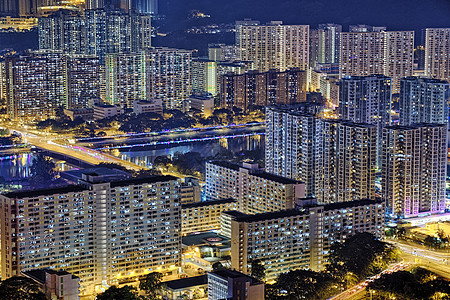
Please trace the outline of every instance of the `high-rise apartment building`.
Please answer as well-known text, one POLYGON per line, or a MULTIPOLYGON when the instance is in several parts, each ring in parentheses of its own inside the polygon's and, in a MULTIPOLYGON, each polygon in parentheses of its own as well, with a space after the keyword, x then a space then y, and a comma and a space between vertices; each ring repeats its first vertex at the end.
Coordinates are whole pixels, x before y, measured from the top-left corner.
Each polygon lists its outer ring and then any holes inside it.
POLYGON ((375 192, 376 146, 377 131, 375 125, 353 123, 344 121, 324 120, 320 120, 317 124, 315 150, 316 148, 314 178, 314 195, 318 202, 327 204, 365 199, 376 199, 375 192))
POLYGON ((331 203, 374 198, 375 188, 376 138, 376 129, 375 125, 351 123, 347 121, 321 120, 310 114, 306 114, 298 111, 293 107, 267 107, 266 112, 266 143, 265 148, 266 170, 271 173, 301 181, 305 183, 307 196, 316 198, 319 203, 331 203))
POLYGON ((421 123, 448 124, 449 113, 448 112, 448 104, 450 100, 450 83, 442 80, 413 77, 406 77, 401 80, 400 96, 399 101, 400 125, 409 125, 421 123))
POLYGON ((103 9, 105 5, 105 1, 103 0, 85 0, 85 8, 86 10, 103 9))
POLYGON ((75 109, 90 108, 100 101, 100 97, 101 77, 102 71, 98 57, 89 55, 67 55, 65 62, 65 72, 67 88, 66 92, 67 94, 67 109, 75 109))
POLYGON ((158 15, 158 0, 127 0, 129 1, 131 5, 130 5, 132 9, 144 14, 158 15))
POLYGON ((40 53, 16 57, 7 58, 5 62, 6 70, 7 101, 8 113, 11 119, 15 120, 22 119, 44 119, 54 116, 57 107, 66 105, 64 78, 65 77, 64 70, 62 66, 62 53, 40 53))
POLYGON ((447 159, 447 125, 429 124, 417 124, 409 126, 391 126, 384 129, 383 173, 382 184, 383 198, 386 202, 387 214, 392 218, 406 218, 444 212, 446 198, 445 194, 447 159))
POLYGON ((342 26, 335 24, 319 24, 317 31, 318 40, 317 47, 317 64, 334 64, 339 63, 340 49, 340 34, 342 31, 342 26))
POLYGON ((237 52, 236 45, 215 44, 212 44, 208 45, 208 55, 209 59, 217 62, 221 61, 222 62, 230 62, 237 61, 239 58, 237 54, 237 52))
POLYGON ((124 53, 138 52, 147 49, 151 47, 151 15, 132 13, 127 13, 121 10, 109 8, 105 9, 94 9, 86 10, 84 16, 77 12, 62 10, 54 13, 47 17, 43 17, 39 18, 38 26, 39 30, 39 50, 58 50, 71 53, 95 55, 99 56, 101 62, 103 63, 106 54, 111 53, 124 53))
POLYGON ((4 60, 0 60, 0 99, 5 100, 6 100, 6 68, 5 70, 6 65, 4 60))
POLYGON ((3 279, 18 275, 23 271, 48 267, 65 270, 81 278, 81 295, 92 295, 95 290, 107 284, 112 285, 154 272, 173 273, 181 266, 181 206, 179 194, 179 179, 169 176, 162 176, 113 182, 98 181, 93 174, 83 175, 83 179, 78 186, 70 186, 48 190, 20 191, 0 196, 1 248, 1 273, 3 279))
POLYGON ((248 21, 246 22, 237 22, 236 27, 236 44, 238 49, 240 60, 247 61, 253 61, 255 65, 255 69, 264 72, 273 69, 284 71, 291 68, 299 68, 305 71, 309 63, 309 25, 283 25, 282 22, 274 21, 266 25, 261 25, 257 22, 248 21))
POLYGON ((349 202, 325 205, 316 205, 305 208, 300 208, 253 215, 236 212, 223 212, 224 217, 228 216, 231 226, 232 243, 231 248, 231 265, 233 269, 248 274, 251 268, 251 261, 260 260, 265 268, 265 280, 275 279, 278 275, 297 269, 307 269, 320 270, 324 268, 331 245, 335 242, 343 242, 349 237, 359 232, 369 232, 380 238, 384 233, 384 216, 385 210, 383 202, 368 200, 361 200, 349 202))
POLYGON ((292 208, 295 206, 296 200, 305 197, 305 184, 298 181, 270 174, 258 168, 257 164, 244 163, 242 166, 223 161, 215 161, 206 163, 206 181, 205 192, 207 200, 215 200, 232 198, 238 200, 239 210, 250 214, 268 212, 292 208))
POLYGON ((208 93, 214 96, 218 95, 217 85, 217 63, 216 61, 201 59, 193 59, 192 62, 192 89, 194 93, 208 93))
POLYGON ((373 26, 365 24, 358 24, 356 25, 349 25, 349 32, 377 32, 386 31, 387 28, 383 26, 373 26))
POLYGON ((383 34, 383 71, 381 74, 392 78, 392 89, 393 93, 398 93, 400 89, 400 82, 401 78, 411 76, 413 75, 414 59, 414 31, 385 31, 383 34))
POLYGON ((167 109, 182 108, 183 101, 187 100, 192 93, 191 71, 192 59, 192 52, 187 50, 160 47, 141 52, 106 54, 106 102, 113 104, 118 104, 124 107, 133 107, 134 100, 157 99, 162 99, 163 108, 167 109))
POLYGON ((54 116, 56 109, 60 107, 74 109, 91 107, 99 99, 100 71, 99 63, 96 57, 80 55, 67 55, 60 52, 51 52, 39 51, 20 56, 9 57, 5 61, 6 94, 8 113, 13 120, 22 119, 45 119, 54 116))
POLYGON ((377 125, 377 156, 381 155, 383 128, 391 124, 391 115, 392 83, 391 78, 381 75, 374 75, 370 76, 354 76, 340 79, 339 96, 339 118, 357 123, 362 123, 377 125))
POLYGON ((86 37, 86 31, 85 20, 79 12, 64 10, 60 10, 47 17, 42 17, 38 19, 39 50, 45 50, 62 51, 67 53, 80 54, 85 53, 86 37))
POLYGON ((0 3, 0 16, 18 16, 19 10, 18 4, 19 4, 17 0, 2 0, 0 3))
POLYGON ((151 83, 149 89, 149 94, 152 99, 163 99, 163 108, 170 109, 181 108, 183 101, 187 100, 192 93, 192 77, 191 73, 192 57, 192 51, 179 49, 160 47, 154 47, 148 52, 147 63, 149 69, 148 74, 148 79, 151 83))
POLYGON ((240 108, 245 112, 252 109, 255 106, 263 106, 277 104, 291 104, 306 101, 307 79, 307 73, 297 68, 284 71, 283 72, 274 70, 263 72, 252 71, 244 74, 226 74, 222 76, 221 96, 221 106, 230 109, 234 107, 240 108))
POLYGON ((353 76, 351 75, 364 76, 375 74, 383 74, 383 43, 382 34, 379 32, 373 32, 341 32, 340 57, 340 77, 353 76))
POLYGON ((148 72, 146 64, 146 56, 144 52, 132 53, 107 54, 105 59, 106 83, 106 102, 115 105, 120 105, 121 107, 132 108, 135 101, 147 99, 148 94, 147 90, 148 86, 148 79, 147 81, 148 72))
POLYGON ((316 130, 318 120, 311 114, 306 114, 299 112, 294 106, 282 107, 271 106, 266 108, 266 120, 265 165, 267 172, 300 181, 305 183, 307 197, 312 197, 315 193, 315 172, 316 154, 315 141, 317 134, 316 130))
POLYGON ((392 84, 394 93, 398 92, 400 87, 400 78, 413 75, 414 55, 414 31, 368 31, 361 31, 345 32, 341 33, 340 56, 340 77, 343 78, 349 76, 367 76, 377 74, 381 74, 391 77, 393 82, 392 84))
POLYGON ((438 79, 445 80, 450 82, 450 28, 427 28, 425 31, 425 75, 432 78, 438 79))

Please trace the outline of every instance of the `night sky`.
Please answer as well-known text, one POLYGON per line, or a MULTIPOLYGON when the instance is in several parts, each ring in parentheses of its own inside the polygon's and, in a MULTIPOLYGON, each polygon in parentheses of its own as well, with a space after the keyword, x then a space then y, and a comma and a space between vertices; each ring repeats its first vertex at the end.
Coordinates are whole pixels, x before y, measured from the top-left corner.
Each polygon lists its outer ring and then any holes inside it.
POLYGON ((308 24, 315 25, 326 22, 332 22, 345 25, 361 23, 375 25, 385 25, 392 30, 410 29, 419 30, 426 27, 450 27, 450 0, 327 0, 160 0, 160 11, 168 16, 170 21, 174 23, 185 18, 188 11, 192 9, 199 9, 204 12, 212 15, 214 22, 231 22, 237 19, 249 18, 258 19, 262 21, 281 20, 289 24, 308 24))

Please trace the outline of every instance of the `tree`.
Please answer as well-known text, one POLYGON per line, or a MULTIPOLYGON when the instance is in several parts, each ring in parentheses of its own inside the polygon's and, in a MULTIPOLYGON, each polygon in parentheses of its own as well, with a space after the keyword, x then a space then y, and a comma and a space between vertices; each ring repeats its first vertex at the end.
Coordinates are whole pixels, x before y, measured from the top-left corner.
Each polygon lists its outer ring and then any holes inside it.
POLYGON ((0 282, 0 300, 45 300, 46 298, 45 294, 41 290, 38 285, 31 279, 26 277, 20 276, 15 276, 0 282))
POLYGON ((274 285, 268 286, 267 291, 267 299, 287 299, 291 300, 302 299, 325 299, 337 292, 334 278, 329 273, 323 272, 317 272, 310 270, 296 270, 279 275, 274 285))
POLYGON ((163 277, 161 273, 155 272, 153 272, 148 274, 141 280, 139 285, 139 289, 145 292, 147 296, 147 299, 154 300, 152 299, 157 299, 157 290, 162 286, 161 282, 162 278, 163 277))
POLYGON ((97 295, 96 299, 99 300, 139 300, 143 298, 139 297, 135 288, 131 286, 125 286, 120 288, 113 286, 111 286, 111 287, 101 294, 97 295))
POLYGON ((36 158, 34 158, 33 162, 30 168, 31 177, 30 178, 30 182, 33 186, 40 185, 44 184, 54 179, 57 173, 55 169, 56 167, 55 163, 49 158, 39 153, 36 158))
POLYGON ((216 262, 212 264, 212 267, 213 271, 220 270, 225 268, 221 262, 216 262))
POLYGON ((390 260, 395 259, 395 255, 391 255, 395 249, 393 246, 378 240, 371 233, 357 233, 348 239, 343 243, 336 243, 332 245, 327 270, 333 274, 338 278, 344 279, 347 273, 351 272, 357 276, 359 280, 375 274, 379 272, 379 269, 385 267, 390 260))
POLYGON ((253 260, 251 264, 251 276, 261 281, 265 278, 265 268, 264 266, 259 259, 255 259, 257 260, 253 260))
POLYGON ((383 274, 380 278, 373 281, 367 287, 367 291, 378 298, 385 299, 449 299, 450 287, 450 283, 433 273, 421 268, 415 268, 411 272, 405 271, 400 271, 389 274, 383 274))

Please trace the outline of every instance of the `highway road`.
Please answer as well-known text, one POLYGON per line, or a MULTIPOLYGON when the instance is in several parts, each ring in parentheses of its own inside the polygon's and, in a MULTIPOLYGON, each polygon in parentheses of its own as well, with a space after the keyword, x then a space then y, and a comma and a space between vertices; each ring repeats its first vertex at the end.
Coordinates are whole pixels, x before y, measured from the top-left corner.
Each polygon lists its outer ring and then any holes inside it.
POLYGON ((382 272, 372 277, 341 293, 327 300, 334 300, 355 299, 363 299, 365 292, 366 286, 372 281, 379 278, 382 274, 391 273, 410 268, 410 264, 403 262, 393 264, 386 269, 382 272))
POLYGON ((139 166, 131 162, 125 161, 117 157, 103 153, 102 152, 74 145, 66 144, 60 144, 56 143, 51 139, 24 131, 14 130, 17 132, 21 133, 24 139, 24 142, 35 146, 36 147, 49 151, 62 154, 78 160, 83 161, 89 164, 95 165, 103 162, 108 163, 115 163, 123 166, 129 169, 136 171, 142 170, 147 168, 139 166))
MULTIPOLYGON (((384 273, 389 272, 393 272, 401 270, 407 270, 417 266, 419 266, 437 274, 445 278, 450 279, 450 261, 449 263, 450 253, 444 252, 439 252, 426 249, 420 245, 416 245, 400 241, 394 241, 388 240, 388 242, 399 248, 402 252, 401 258, 404 259, 402 263, 393 265, 388 269, 382 272, 384 273)), ((353 287, 328 300, 351 300, 366 299, 366 285, 374 278, 372 278, 353 287)), ((379 277, 383 273, 379 273, 375 278, 379 277)))

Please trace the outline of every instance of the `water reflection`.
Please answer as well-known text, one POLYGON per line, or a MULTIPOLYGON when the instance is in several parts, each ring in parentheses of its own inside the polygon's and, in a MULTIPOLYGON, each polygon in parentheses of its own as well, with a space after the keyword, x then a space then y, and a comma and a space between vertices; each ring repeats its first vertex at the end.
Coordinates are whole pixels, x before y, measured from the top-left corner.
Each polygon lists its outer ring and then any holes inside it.
POLYGON ((20 153, 22 154, 8 155, 0 156, 0 175, 6 180, 19 180, 24 178, 28 178, 30 175, 30 168, 32 164, 33 159, 35 158, 35 154, 31 153, 20 153))
MULTIPOLYGON (((18 154, 8 154, 0 155, 0 176, 4 178, 7 181, 19 181, 30 177, 30 172, 33 161, 36 158, 37 154, 32 152, 25 152, 18 154)), ((69 165, 64 161, 53 159, 52 161, 55 163, 57 171, 65 171, 73 169, 73 166, 69 165)))
POLYGON ((116 151, 111 153, 125 160, 132 162, 141 166, 151 166, 156 157, 161 156, 172 156, 176 153, 199 152, 202 157, 212 158, 223 151, 228 150, 237 153, 241 151, 264 151, 264 135, 255 135, 255 136, 232 138, 227 138, 204 142, 195 142, 172 147, 158 148, 154 147, 143 151, 132 151, 122 152, 116 151))

